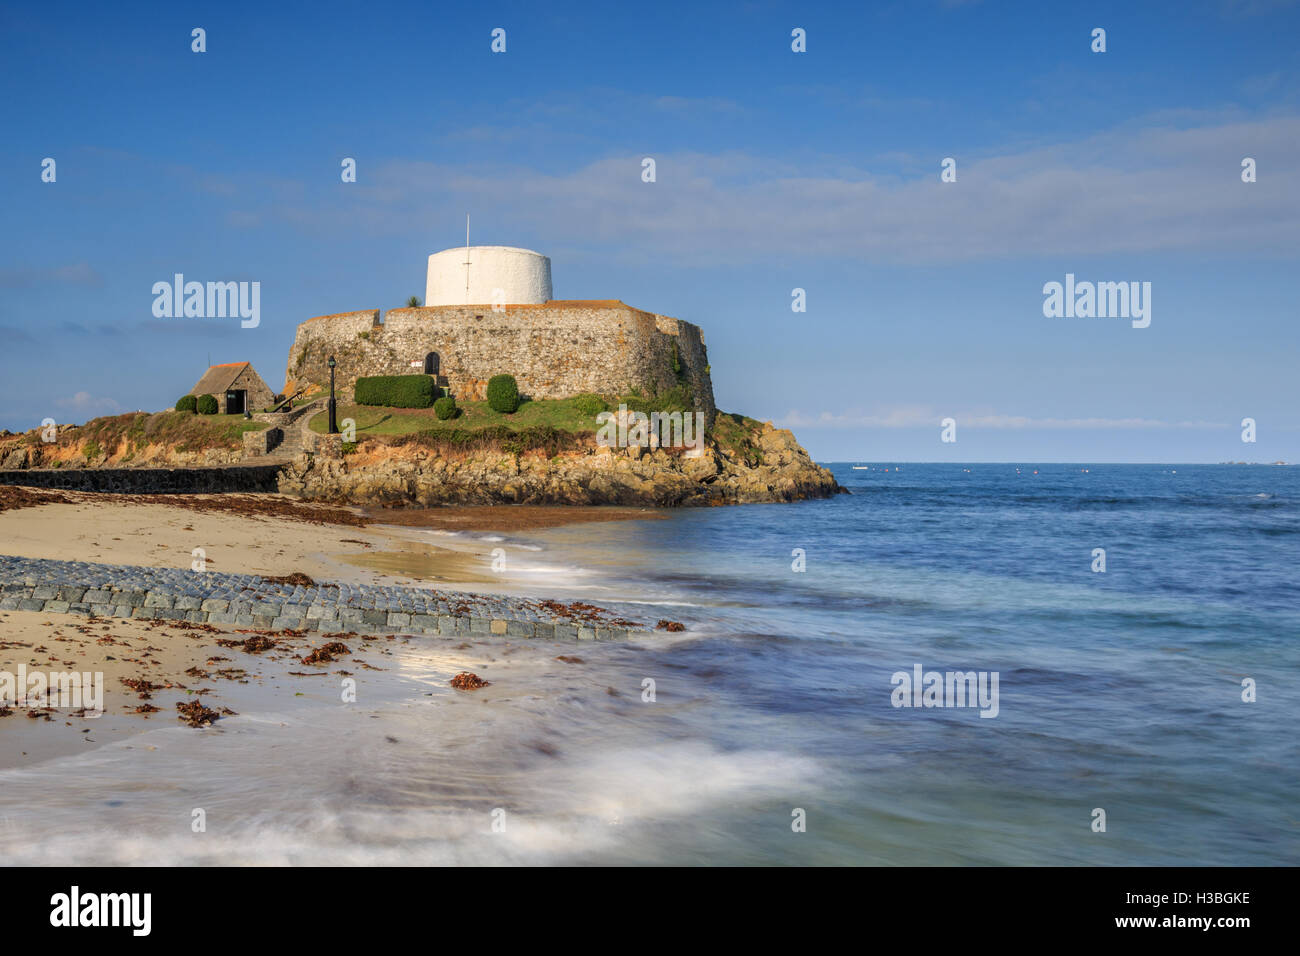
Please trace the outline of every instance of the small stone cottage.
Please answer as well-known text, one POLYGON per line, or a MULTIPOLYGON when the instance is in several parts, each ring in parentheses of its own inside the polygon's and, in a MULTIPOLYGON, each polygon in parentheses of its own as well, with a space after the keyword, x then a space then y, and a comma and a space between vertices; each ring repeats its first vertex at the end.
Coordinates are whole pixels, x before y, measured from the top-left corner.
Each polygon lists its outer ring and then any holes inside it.
POLYGON ((217 399, 219 412, 223 414, 241 414, 246 411, 258 412, 268 408, 275 402, 275 393, 271 391, 249 362, 238 362, 211 366, 189 393, 195 396, 212 395, 217 399))

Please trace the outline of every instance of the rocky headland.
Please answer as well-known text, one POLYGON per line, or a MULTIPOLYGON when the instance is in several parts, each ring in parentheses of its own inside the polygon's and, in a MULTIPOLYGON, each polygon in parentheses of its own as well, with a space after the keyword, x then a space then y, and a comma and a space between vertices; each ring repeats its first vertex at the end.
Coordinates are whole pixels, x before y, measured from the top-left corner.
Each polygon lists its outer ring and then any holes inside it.
POLYGON ((315 449, 277 462, 266 457, 245 459, 234 441, 199 448, 196 442, 130 441, 128 428, 119 441, 107 440, 104 427, 62 427, 55 442, 32 441, 32 434, 0 437, 0 482, 95 490, 89 471, 112 472, 112 490, 147 492, 175 488, 151 488, 148 473, 171 470, 167 480, 174 486, 177 469, 277 464, 277 490, 311 501, 382 507, 422 507, 453 504, 621 505, 670 507, 792 501, 828 497, 843 491, 829 471, 815 463, 790 431, 736 416, 695 450, 601 447, 590 434, 560 434, 533 445, 500 436, 458 444, 407 438, 368 438, 350 446, 322 441, 315 449))

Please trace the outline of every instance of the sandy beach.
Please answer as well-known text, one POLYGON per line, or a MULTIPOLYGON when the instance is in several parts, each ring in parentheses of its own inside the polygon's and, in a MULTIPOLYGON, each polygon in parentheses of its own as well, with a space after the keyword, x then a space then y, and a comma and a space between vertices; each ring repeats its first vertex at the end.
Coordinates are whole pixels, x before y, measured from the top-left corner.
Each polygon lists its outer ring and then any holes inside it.
MULTIPOLYGON (((77 673, 101 682, 98 712, 40 698, 0 708, 0 771, 6 782, 0 825, 49 831, 23 858, 23 862, 309 862, 533 860, 573 842, 567 831, 526 817, 586 786, 574 774, 605 782, 623 774, 585 743, 617 726, 637 735, 650 732, 675 709, 649 706, 642 692, 649 652, 664 653, 685 636, 660 632, 647 639, 602 643, 528 639, 498 633, 430 637, 394 633, 322 633, 170 620, 0 609, 0 674, 77 673), (512 843, 484 842, 483 819, 502 805, 514 815, 512 843), (97 823, 115 827, 112 838, 86 841, 82 822, 90 811, 97 823), (212 832, 197 838, 190 823, 201 809, 212 832), (423 795, 415 805, 408 794, 413 779, 423 795), (320 801, 333 809, 323 816, 312 809, 320 801), (392 813, 407 821, 394 831, 392 813)), ((659 517, 643 509, 483 507, 390 512, 316 506, 273 495, 122 496, 0 487, 0 553, 36 559, 188 570, 199 548, 213 572, 436 588, 447 581, 470 593, 543 592, 556 577, 494 574, 493 551, 504 551, 516 565, 540 559, 526 534, 574 524, 659 517)), ((594 789, 576 819, 617 827, 620 814, 594 789)), ((617 801, 640 805, 644 785, 628 778, 617 801)), ((670 758, 693 766, 702 756, 689 749, 670 758)))
POLYGON ((372 510, 304 504, 284 495, 116 495, 1 487, 0 492, 0 553, 18 556, 162 567, 192 568, 198 549, 208 570, 278 576, 299 572, 322 579, 410 584, 411 577, 394 572, 408 556, 422 570, 421 580, 490 585, 496 583, 489 567, 493 547, 501 542, 461 537, 465 532, 515 533, 590 522, 655 519, 663 516, 653 509, 601 507, 472 506, 401 510, 372 510), (434 543, 428 532, 445 532, 434 543))
MULTIPOLYGON (((208 571, 279 576, 302 573, 318 581, 347 581, 376 584, 455 584, 460 590, 503 590, 490 565, 494 548, 511 547, 498 532, 528 531, 566 524, 654 517, 654 512, 628 508, 523 508, 503 506, 372 512, 302 504, 288 497, 259 495, 127 496, 0 488, 0 553, 23 557, 185 569, 201 558, 208 571)), ((338 696, 342 677, 363 683, 385 669, 383 658, 414 639, 410 636, 302 633, 172 621, 98 617, 13 610, 0 611, 0 672, 73 672, 102 675, 103 713, 9 706, 0 712, 0 768, 66 755, 130 737, 161 723, 187 726, 176 705, 198 703, 214 712, 214 723, 235 715, 239 706, 281 707, 286 697, 338 696), (304 658, 331 646, 324 660, 303 663, 304 658)), ((460 671, 485 672, 501 641, 438 642, 436 654, 448 679, 460 671)))

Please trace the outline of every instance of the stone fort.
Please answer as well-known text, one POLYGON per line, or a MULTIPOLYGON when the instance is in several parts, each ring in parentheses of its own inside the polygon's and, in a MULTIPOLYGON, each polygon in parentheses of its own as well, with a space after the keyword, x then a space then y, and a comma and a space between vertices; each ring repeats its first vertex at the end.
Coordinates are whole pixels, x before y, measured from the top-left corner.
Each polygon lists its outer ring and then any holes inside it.
POLYGON ((649 397, 679 385, 690 385, 697 408, 711 423, 716 411, 703 332, 696 324, 634 308, 618 300, 553 300, 550 258, 529 250, 497 246, 466 246, 437 252, 428 258, 425 305, 417 308, 377 309, 320 316, 300 323, 288 357, 285 392, 329 390, 329 357, 336 357, 336 394, 350 401, 357 376, 427 374, 459 400, 484 399, 489 378, 505 372, 515 376, 521 394, 534 399, 563 398, 586 392, 620 397, 636 390, 649 397))

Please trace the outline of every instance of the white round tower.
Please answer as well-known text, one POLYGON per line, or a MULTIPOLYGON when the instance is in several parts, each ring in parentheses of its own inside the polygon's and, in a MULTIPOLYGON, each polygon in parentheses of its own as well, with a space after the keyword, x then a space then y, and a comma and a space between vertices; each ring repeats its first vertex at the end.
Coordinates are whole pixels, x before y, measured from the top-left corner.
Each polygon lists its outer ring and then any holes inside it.
POLYGON ((425 306, 454 305, 489 305, 495 302, 507 304, 543 304, 552 298, 551 263, 548 257, 527 249, 499 246, 463 246, 444 250, 429 256, 425 300, 425 306))

